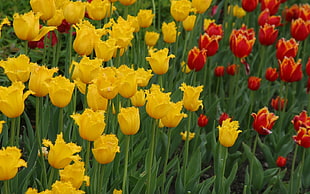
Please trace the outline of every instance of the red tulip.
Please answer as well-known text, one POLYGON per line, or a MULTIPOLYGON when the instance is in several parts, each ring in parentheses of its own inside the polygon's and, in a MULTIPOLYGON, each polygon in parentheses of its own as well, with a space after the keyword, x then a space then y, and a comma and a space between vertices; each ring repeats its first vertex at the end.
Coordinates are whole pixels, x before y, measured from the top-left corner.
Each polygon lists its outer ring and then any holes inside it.
POLYGON ((219 44, 218 42, 220 38, 220 36, 215 36, 217 35, 210 36, 206 33, 202 34, 204 35, 200 35, 199 42, 199 49, 201 50, 205 49, 206 50, 206 54, 207 56, 211 56, 215 55, 218 50, 219 46, 219 44))
POLYGON ((222 122, 227 119, 229 118, 233 118, 231 117, 226 113, 225 112, 221 114, 218 121, 220 126, 221 124, 222 126, 222 122))
POLYGON ((279 60, 279 64, 280 76, 281 80, 285 82, 292 82, 299 81, 301 80, 303 76, 302 71, 302 66, 300 58, 296 63, 293 57, 288 57, 290 58, 285 57, 282 61, 281 63, 279 60))
POLYGON ((266 24, 263 25, 265 26, 260 26, 259 33, 259 42, 263 45, 272 45, 276 40, 278 36, 278 30, 274 28, 276 27, 274 25, 266 24))
POLYGON ((269 112, 267 107, 263 107, 265 108, 260 109, 257 114, 255 113, 253 113, 251 114, 254 119, 253 126, 254 130, 256 130, 259 134, 264 135, 268 135, 268 134, 272 133, 271 130, 275 123, 275 122, 278 118, 278 116, 275 116, 274 113, 271 113, 269 112))
POLYGON ((256 77, 254 76, 250 76, 248 79, 248 88, 251 90, 255 91, 259 89, 260 87, 261 78, 256 77))
POLYGON ((199 48, 195 47, 194 48, 190 50, 188 54, 188 58, 187 62, 188 66, 191 70, 199 71, 203 68, 207 58, 206 54, 206 50, 200 50, 199 48))
POLYGON ((299 115, 293 116, 295 117, 291 120, 292 124, 293 122, 294 128, 297 132, 301 127, 308 128, 310 127, 310 118, 307 114, 307 111, 302 111, 299 115))
POLYGON ((242 0, 242 7, 245 11, 250 12, 254 11, 255 10, 257 6, 259 1, 257 0, 242 0))
POLYGON ((202 114, 201 113, 198 119, 198 125, 201 127, 205 127, 208 123, 208 117, 206 115, 202 114))
POLYGON ((290 30, 292 37, 296 39, 298 41, 302 41, 306 39, 310 33, 308 29, 309 21, 307 22, 300 18, 299 18, 295 20, 292 20, 291 27, 290 25, 290 30))
POLYGON ((284 167, 286 164, 286 158, 282 156, 279 156, 276 161, 276 165, 279 167, 284 167))
POLYGON ((284 17, 286 21, 290 22, 294 19, 300 18, 299 17, 299 6, 296 4, 292 5, 291 7, 287 8, 284 9, 283 13, 283 17, 284 17))
POLYGON ((271 107, 272 105, 273 109, 278 110, 282 110, 284 109, 284 105, 288 104, 287 103, 287 99, 281 98, 280 96, 276 96, 278 97, 272 99, 271 102, 271 107))
POLYGON ((309 129, 304 127, 300 127, 300 128, 297 133, 297 135, 293 136, 293 138, 295 142, 296 143, 301 146, 305 148, 309 148, 310 146, 310 133, 309 129))
POLYGON ((280 16, 276 16, 272 15, 271 17, 269 9, 265 9, 259 14, 258 19, 258 23, 261 27, 262 26, 267 23, 267 24, 274 25, 275 25, 275 27, 281 26, 282 25, 281 22, 281 18, 280 16))
POLYGON ((286 39, 282 38, 280 39, 279 39, 276 45, 276 55, 277 59, 281 61, 283 60, 285 56, 288 57, 295 57, 297 55, 299 43, 293 38, 292 38, 288 40, 284 40, 286 39))
POLYGON ((238 65, 234 64, 230 65, 228 65, 226 69, 227 73, 230 75, 235 75, 238 69, 238 65))
POLYGON ((218 77, 224 76, 225 71, 225 67, 223 66, 218 66, 216 67, 215 67, 214 71, 214 75, 218 77))
POLYGON ((223 29, 222 24, 217 24, 213 22, 212 23, 211 22, 205 30, 205 34, 206 33, 210 36, 217 35, 215 36, 220 36, 219 40, 221 40, 224 34, 224 33, 223 29))
POLYGON ((281 4, 281 0, 261 0, 261 10, 267 9, 268 8, 269 10, 271 15, 275 15, 278 11, 280 4, 281 4))
POLYGON ((276 68, 268 67, 266 70, 265 77, 267 80, 272 82, 276 80, 277 80, 278 76, 279 76, 276 68))

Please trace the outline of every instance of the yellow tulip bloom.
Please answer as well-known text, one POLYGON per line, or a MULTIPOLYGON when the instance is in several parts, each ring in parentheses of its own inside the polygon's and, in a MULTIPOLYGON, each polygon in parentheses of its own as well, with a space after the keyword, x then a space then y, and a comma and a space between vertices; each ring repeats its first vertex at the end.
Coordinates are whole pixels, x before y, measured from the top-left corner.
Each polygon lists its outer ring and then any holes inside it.
POLYGON ((85 171, 84 162, 80 161, 76 161, 71 165, 67 165, 64 169, 59 171, 60 179, 61 181, 66 182, 70 182, 74 188, 79 189, 81 186, 83 182, 85 182, 87 187, 88 186, 89 186, 90 179, 89 176, 84 175, 85 173, 85 171))
POLYGON ((10 27, 11 24, 7 17, 5 18, 4 18, 0 24, 0 39, 1 37, 1 33, 3 25, 9 25, 10 27))
POLYGON ((164 93, 160 90, 160 86, 159 85, 155 85, 153 84, 150 89, 146 94, 147 94, 147 98, 146 109, 147 114, 151 117, 155 119, 160 119, 166 115, 171 109, 170 94, 172 93, 164 93))
POLYGON ((240 18, 244 17, 246 15, 246 11, 241 7, 237 6, 239 5, 235 5, 233 6, 229 6, 228 8, 228 12, 234 16, 240 18))
POLYGON ((57 169, 61 169, 65 167, 71 163, 71 161, 77 161, 81 159, 79 155, 73 155, 81 151, 81 147, 77 145, 74 143, 67 143, 64 141, 62 133, 61 133, 57 135, 57 138, 54 145, 53 145, 51 141, 44 139, 42 143, 45 147, 50 147, 50 150, 48 154, 48 161, 51 166, 57 169))
POLYGON ((97 162, 101 164, 107 164, 113 161, 117 152, 120 152, 120 148, 118 145, 118 138, 113 134, 109 134, 107 135, 103 135, 98 138, 94 141, 94 147, 92 150, 92 152, 97 162))
POLYGON ((168 23, 164 22, 162 25, 162 29, 163 39, 166 43, 172 43, 176 42, 177 32, 177 28, 175 22, 172 22, 168 23))
POLYGON ((68 23, 74 24, 78 23, 84 18, 85 12, 85 3, 80 1, 69 1, 69 3, 65 4, 63 8, 64 17, 68 23))
POLYGON ((151 47, 155 46, 158 41, 160 34, 156 32, 152 32, 146 31, 145 34, 144 40, 146 44, 147 45, 151 47))
POLYGON ((120 47, 118 48, 126 48, 131 44, 131 40, 134 38, 133 33, 135 29, 136 28, 132 27, 131 22, 123 19, 122 17, 118 17, 117 21, 118 22, 113 24, 112 29, 110 32, 110 38, 116 40, 116 45, 120 47))
POLYGON ((108 101, 109 100, 103 97, 99 94, 98 89, 96 84, 91 84, 88 86, 87 99, 87 104, 91 109, 95 111, 102 110, 107 110, 108 101))
POLYGON ((118 116, 118 122, 121 130, 123 134, 128 135, 133 135, 137 133, 140 127, 140 118, 139 109, 135 107, 129 107, 125 108, 121 108, 119 113, 118 116))
POLYGON ((138 86, 143 87, 147 86, 149 82, 149 81, 152 77, 153 76, 152 71, 153 70, 146 70, 143 68, 139 68, 136 70, 137 78, 137 82, 138 86))
POLYGON ((56 5, 54 0, 30 0, 30 4, 32 9, 35 13, 41 13, 40 19, 45 20, 51 19, 54 15, 56 11, 56 5))
POLYGON ((91 83, 93 79, 94 80, 97 77, 98 73, 99 70, 102 65, 102 60, 101 60, 97 58, 93 59, 88 59, 90 58, 86 56, 82 56, 84 57, 80 60, 80 62, 73 61, 72 63, 74 66, 74 70, 71 78, 75 80, 78 79, 84 83, 87 84, 91 83))
POLYGON ((195 8, 196 12, 201 14, 203 13, 210 7, 212 0, 192 0, 192 7, 195 8))
POLYGON ((140 26, 138 21, 138 17, 136 16, 127 15, 127 21, 129 21, 134 29, 134 32, 139 32, 140 30, 140 26))
POLYGON ((50 26, 59 26, 61 25, 63 20, 64 20, 63 10, 56 10, 56 11, 53 17, 48 20, 47 21, 47 25, 50 26))
POLYGON ((137 106, 135 107, 139 107, 144 106, 144 105, 146 101, 146 95, 144 90, 142 89, 141 89, 135 93, 135 95, 130 98, 132 105, 137 106))
POLYGON ((19 167, 27 167, 27 163, 22 159, 21 160, 22 153, 21 155, 21 150, 16 147, 2 147, 2 148, 0 151, 0 181, 8 180, 13 178, 16 176, 19 167))
MULTIPOLYGON (((110 1, 106 0, 94 0, 89 3, 88 1, 86 4, 86 10, 88 14, 89 18, 93 19, 94 20, 98 20, 98 21, 103 19, 107 17, 110 17, 111 13, 111 5, 110 1)), ((115 9, 114 5, 112 8, 112 11, 116 10, 115 9)))
POLYGON ((68 105, 71 99, 72 95, 75 85, 74 83, 70 82, 70 80, 62 76, 58 76, 53 78, 52 78, 48 86, 49 96, 53 105, 58 107, 62 108, 68 105))
POLYGON ((8 58, 7 61, 0 61, 0 67, 4 68, 4 72, 8 77, 10 81, 15 82, 20 81, 24 83, 24 82, 28 81, 29 77, 30 77, 31 67, 36 64, 30 62, 30 60, 28 56, 22 54, 15 58, 8 58))
POLYGON ((82 138, 89 141, 94 141, 101 136, 105 129, 106 124, 104 120, 105 119, 104 115, 104 111, 94 111, 91 109, 85 109, 83 113, 81 114, 76 113, 70 116, 75 120, 75 122, 79 127, 79 133, 82 138))
POLYGON ((238 131, 239 126, 239 122, 237 121, 231 121, 231 118, 230 118, 223 121, 222 125, 218 126, 219 132, 219 140, 220 144, 224 146, 225 147, 229 147, 233 146, 237 138, 239 133, 243 131, 239 130, 238 131))
POLYGON ((182 23, 183 27, 186 31, 192 31, 195 25, 196 17, 196 15, 192 15, 188 16, 182 23))
POLYGON ((159 75, 165 74, 168 71, 169 67, 169 62, 170 58, 174 58, 175 56, 172 54, 168 56, 169 50, 168 48, 163 48, 165 49, 159 50, 156 52, 152 50, 149 50, 150 56, 151 57, 146 57, 146 59, 149 63, 154 73, 158 74, 159 75))
POLYGON ((118 94, 119 88, 118 90, 120 80, 116 77, 116 69, 112 67, 104 67, 106 68, 101 68, 99 75, 94 81, 94 82, 97 86, 99 94, 105 98, 108 99, 112 99, 118 94))
POLYGON ((186 0, 172 0, 171 3, 170 12, 173 18, 177 21, 184 21, 188 16, 191 10, 191 8, 192 6, 190 1, 186 0))
POLYGON ((138 22, 140 27, 142 28, 146 28, 150 26, 151 26, 151 25, 153 21, 153 17, 154 19, 155 14, 152 14, 152 10, 142 9, 140 9, 137 15, 138 22))
POLYGON ((55 27, 47 27, 45 26, 41 28, 40 27, 39 23, 40 13, 36 14, 33 14, 35 13, 31 11, 20 16, 17 12, 13 16, 14 20, 13 21, 13 25, 14 31, 17 37, 22 40, 34 41, 38 41, 39 40, 43 37, 50 31, 51 31, 57 28, 55 27))
POLYGON ((21 82, 13 82, 11 86, 7 87, 0 86, 0 111, 8 117, 11 118, 15 118, 19 116, 23 113, 25 105, 24 104, 25 99, 33 92, 29 91, 26 92, 24 94, 23 91, 25 87, 23 83, 21 82))
POLYGON ((34 65, 32 68, 30 76, 29 85, 29 89, 34 92, 33 96, 41 97, 46 96, 48 93, 48 84, 53 76, 53 74, 57 72, 59 68, 55 68, 49 69, 48 68, 44 66, 34 65))
POLYGON ((181 101, 180 101, 176 103, 171 103, 171 108, 169 112, 162 118, 161 119, 162 124, 167 127, 171 127, 170 128, 178 126, 178 125, 181 121, 183 118, 187 117, 187 114, 181 113, 179 112, 182 110, 183 106, 183 102, 181 101))
POLYGON ((180 134, 182 138, 183 141, 186 141, 187 136, 189 135, 189 136, 188 139, 189 140, 193 139, 195 137, 195 133, 189 132, 189 133, 188 135, 188 132, 186 131, 184 132, 180 132, 180 134))
POLYGON ((122 190, 120 190, 114 189, 113 192, 113 194, 122 194, 122 190))
POLYGON ((109 39, 105 41, 99 40, 95 43, 95 48, 96 57, 103 60, 105 62, 111 60, 113 56, 117 49, 116 42, 116 40, 114 39, 109 39))
POLYGON ((183 101, 185 109, 189 110, 190 111, 198 111, 196 110, 200 109, 198 108, 203 106, 202 101, 203 100, 199 100, 200 93, 203 91, 203 86, 194 87, 190 86, 188 86, 184 83, 182 83, 181 87, 179 87, 182 92, 183 90, 183 101))
POLYGON ((121 4, 126 6, 134 4, 136 1, 137 0, 119 0, 119 1, 121 4))
POLYGON ((120 80, 118 88, 119 88, 119 93, 122 97, 126 98, 130 98, 131 97, 136 93, 138 85, 137 84, 137 79, 136 72, 132 69, 129 68, 125 65, 121 65, 118 69, 119 75, 117 75, 118 79, 120 80), (121 73, 119 72, 124 71, 121 73))

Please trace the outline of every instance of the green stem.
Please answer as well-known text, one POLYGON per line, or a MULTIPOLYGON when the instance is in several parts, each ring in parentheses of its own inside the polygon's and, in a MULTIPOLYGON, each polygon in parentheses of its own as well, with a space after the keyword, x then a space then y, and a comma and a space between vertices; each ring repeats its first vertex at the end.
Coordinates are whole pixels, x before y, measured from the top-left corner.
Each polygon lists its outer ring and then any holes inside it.
POLYGON ((67 43, 67 49, 66 49, 68 53, 67 54, 66 62, 65 67, 65 77, 69 77, 69 68, 71 64, 72 56, 71 57, 72 53, 72 39, 73 39, 72 35, 73 31, 73 27, 71 25, 69 32, 69 36, 68 40, 69 39, 67 43))
POLYGON ((163 194, 165 190, 166 176, 167 170, 167 166, 169 158, 170 146, 171 137, 171 133, 172 129, 169 128, 168 131, 168 136, 167 145, 165 159, 163 171, 163 175, 162 188, 162 192, 163 194))
POLYGON ((15 145, 15 141, 16 131, 16 126, 17 118, 11 118, 11 131, 10 144, 11 146, 15 145))
POLYGON ((11 194, 10 189, 10 182, 9 181, 11 180, 6 180, 3 182, 4 186, 4 194, 11 194))
POLYGON ((89 168, 90 164, 89 166, 90 152, 90 146, 91 142, 89 141, 87 141, 87 146, 85 160, 85 172, 88 173, 89 169, 89 168))
POLYGON ((219 188, 218 193, 226 193, 225 182, 224 183, 225 177, 225 173, 226 163, 228 151, 228 149, 220 144, 219 147, 219 154, 218 152, 219 157, 219 161, 217 161, 221 164, 220 173, 219 184, 218 183, 219 188))
POLYGON ((147 194, 151 194, 152 193, 151 188, 152 183, 151 179, 152 173, 152 168, 154 156, 155 142, 156 130, 158 122, 156 119, 154 122, 153 120, 153 125, 151 135, 150 149, 148 161, 150 161, 147 164, 147 194))
POLYGON ((126 141, 125 154, 124 172, 123 177, 122 189, 123 193, 127 193, 126 190, 127 173, 128 163, 129 150, 130 140, 130 136, 128 135, 126 135, 125 140, 126 141))
POLYGON ((50 189, 53 182, 56 177, 57 180, 58 173, 58 169, 51 167, 51 170, 49 179, 48 184, 48 188, 50 189))
POLYGON ((185 146, 184 155, 183 162, 184 178, 183 176, 184 186, 186 183, 186 172, 188 160, 189 146, 189 140, 190 142, 189 135, 190 131, 191 123, 192 112, 189 112, 188 121, 188 125, 186 129, 186 135, 185 146))
POLYGON ((63 131, 63 108, 60 108, 59 111, 59 116, 58 129, 58 133, 62 133, 63 131))
POLYGON ((262 72, 261 72, 263 68, 264 65, 265 67, 265 56, 266 58, 265 54, 266 52, 264 51, 268 49, 268 47, 263 46, 265 45, 260 45, 260 51, 259 49, 260 57, 260 62, 257 73, 258 73, 257 76, 260 77, 261 77, 262 73, 261 75, 262 72))
MULTIPOLYGON (((299 145, 297 143, 295 146, 294 156, 293 157, 291 169, 290 180, 290 193, 295 193, 294 190, 294 174, 295 166, 296 158, 298 150, 299 145)), ((297 191, 296 193, 298 193, 297 191)))

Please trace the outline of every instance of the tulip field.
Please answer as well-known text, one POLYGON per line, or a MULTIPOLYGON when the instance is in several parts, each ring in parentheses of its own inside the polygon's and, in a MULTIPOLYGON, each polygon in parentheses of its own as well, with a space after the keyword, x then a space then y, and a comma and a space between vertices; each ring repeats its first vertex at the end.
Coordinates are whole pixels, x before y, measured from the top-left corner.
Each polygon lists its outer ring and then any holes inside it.
POLYGON ((22 0, 13 0, 0 2, 0 194, 61 194, 65 193, 114 194, 125 193, 169 194, 244 193, 280 193, 287 194, 310 193, 310 99, 310 5, 308 0, 159 0, 22 0))

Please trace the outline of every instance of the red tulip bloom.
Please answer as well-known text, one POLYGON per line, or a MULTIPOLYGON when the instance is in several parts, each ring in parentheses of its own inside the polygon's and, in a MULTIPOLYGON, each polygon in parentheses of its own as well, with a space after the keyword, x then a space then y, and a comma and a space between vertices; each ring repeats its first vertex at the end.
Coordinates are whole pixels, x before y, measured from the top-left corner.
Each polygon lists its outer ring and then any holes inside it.
POLYGON ((220 36, 219 39, 220 40, 221 40, 224 34, 224 33, 223 29, 222 24, 217 24, 213 22, 212 23, 211 22, 205 30, 205 34, 206 33, 210 36, 217 35, 215 36, 220 36))
POLYGON ((252 76, 248 78, 248 88, 251 90, 255 91, 259 89, 260 87, 261 78, 255 77, 256 76, 252 76))
POLYGON ((245 25, 241 25, 243 26, 239 29, 238 30, 234 29, 231 34, 230 37, 230 48, 234 55, 239 58, 243 58, 248 56, 251 52, 256 39, 255 37, 255 33, 253 28, 247 29, 245 25))
POLYGON ((300 18, 299 17, 299 6, 296 4, 293 5, 289 8, 285 8, 283 12, 283 17, 284 17, 286 21, 290 22, 294 19, 300 18))
POLYGON ((220 126, 221 124, 222 126, 222 122, 227 119, 229 118, 233 118, 231 117, 226 113, 225 112, 221 114, 218 121, 220 126))
POLYGON ((310 33, 308 29, 309 21, 307 22, 300 18, 299 18, 295 20, 292 20, 291 27, 290 25, 290 30, 292 37, 296 39, 298 41, 302 41, 306 39, 310 33))
POLYGON ((187 62, 188 66, 191 70, 199 71, 203 68, 205 63, 206 63, 207 56, 206 54, 206 50, 200 50, 199 48, 195 47, 194 48, 190 50, 188 54, 188 58, 187 62))
POLYGON ((234 64, 230 65, 228 65, 226 69, 227 73, 227 74, 231 75, 235 75, 238 69, 238 65, 234 64))
POLYGON ((278 110, 282 110, 284 109, 284 105, 288 104, 287 103, 287 99, 281 98, 280 96, 276 96, 278 97, 272 99, 271 102, 271 107, 272 105, 273 109, 278 110))
POLYGON ((261 0, 261 11, 263 11, 263 10, 268 8, 270 12, 271 15, 275 15, 278 11, 279 7, 281 3, 281 0, 261 0))
MULTIPOLYGON (((35 48, 39 48, 43 49, 45 45, 44 43, 44 39, 46 38, 51 39, 51 44, 52 47, 55 46, 58 41, 58 39, 55 32, 48 32, 47 35, 46 35, 43 37, 38 41, 28 41, 28 44, 29 48, 33 49, 35 48)), ((48 44, 47 47, 51 45, 50 44, 48 44)))
POLYGON ((295 57, 297 55, 299 43, 293 38, 292 38, 288 40, 284 40, 286 39, 282 38, 280 39, 279 39, 276 45, 276 55, 277 59, 281 61, 283 60, 285 56, 288 57, 295 57))
POLYGON ((265 77, 267 80, 272 82, 277 80, 278 76, 279 76, 276 68, 269 67, 266 69, 265 76, 265 77))
POLYGON ((295 131, 297 131, 302 127, 306 128, 310 128, 310 118, 307 114, 307 111, 303 111, 298 115, 294 116, 294 117, 291 121, 294 126, 295 131))
POLYGON ((219 46, 219 44, 218 42, 220 38, 220 36, 215 36, 217 35, 210 36, 206 33, 202 34, 204 35, 200 35, 199 42, 199 49, 201 50, 205 49, 206 50, 206 54, 207 56, 211 56, 215 55, 218 50, 219 46))
POLYGON ((208 117, 206 115, 202 114, 201 113, 198 119, 198 126, 203 127, 205 127, 208 123, 208 117))
POLYGON ((284 167, 286 164, 286 158, 282 156, 279 156, 276 161, 276 165, 279 167, 284 167))
POLYGON ((297 133, 297 135, 293 136, 293 138, 295 142, 296 143, 301 146, 305 148, 309 148, 310 146, 310 130, 304 127, 300 127, 300 128, 297 133))
POLYGON ((299 8, 299 17, 305 21, 309 21, 310 19, 310 4, 302 4, 299 8))
POLYGON ((258 23, 261 27, 262 26, 267 23, 267 24, 274 25, 275 25, 275 27, 281 26, 282 25, 281 22, 281 18, 280 16, 276 16, 272 15, 271 17, 269 9, 266 9, 264 10, 259 14, 258 19, 258 23))
POLYGON ((259 1, 257 0, 242 0, 242 7, 245 11, 250 12, 254 11, 255 10, 257 6, 259 1))
POLYGON ((272 133, 271 130, 275 123, 275 122, 278 118, 278 116, 275 116, 274 113, 271 113, 269 112, 267 107, 263 107, 265 108, 260 109, 257 114, 255 113, 253 113, 251 114, 254 119, 253 126, 254 130, 256 130, 259 134, 264 135, 268 135, 268 134, 272 133))
POLYGON ((264 26, 260 26, 259 33, 259 42, 263 45, 272 45, 276 40, 278 36, 278 30, 274 28, 276 27, 274 25, 270 25, 266 23, 264 26))
POLYGON ((293 57, 287 58, 286 56, 283 61, 282 59, 282 62, 279 61, 279 65, 280 75, 281 80, 287 82, 292 82, 299 81, 301 80, 303 76, 302 71, 302 66, 300 58, 296 63, 293 57))
POLYGON ((223 66, 219 66, 215 67, 214 71, 214 75, 217 77, 225 76, 224 75, 225 71, 225 67, 223 66))
POLYGON ((57 30, 62 33, 69 33, 71 26, 70 22, 69 24, 64 18, 61 25, 57 27, 57 30))

